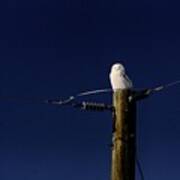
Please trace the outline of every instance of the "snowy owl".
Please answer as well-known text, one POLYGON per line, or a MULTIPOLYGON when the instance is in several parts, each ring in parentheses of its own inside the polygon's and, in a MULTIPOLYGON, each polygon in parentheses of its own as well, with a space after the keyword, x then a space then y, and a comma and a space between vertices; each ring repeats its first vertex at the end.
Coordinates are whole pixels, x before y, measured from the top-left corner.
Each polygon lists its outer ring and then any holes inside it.
POLYGON ((126 74, 125 69, 123 65, 119 63, 117 63, 113 65, 111 69, 110 78, 110 80, 113 91, 117 91, 119 89, 131 89, 133 86, 131 81, 126 74))

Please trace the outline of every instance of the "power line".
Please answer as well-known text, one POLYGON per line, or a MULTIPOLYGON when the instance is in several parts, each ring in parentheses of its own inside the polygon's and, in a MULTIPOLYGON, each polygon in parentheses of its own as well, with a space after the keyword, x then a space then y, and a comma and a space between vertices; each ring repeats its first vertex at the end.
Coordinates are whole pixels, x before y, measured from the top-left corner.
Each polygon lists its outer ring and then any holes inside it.
MULTIPOLYGON (((115 108, 111 105, 107 105, 103 103, 85 102, 84 101, 80 103, 75 101, 77 98, 87 96, 100 94, 105 93, 111 93, 114 91, 111 89, 96 89, 98 90, 87 91, 79 93, 73 96, 69 96, 68 98, 64 100, 58 99, 50 99, 30 98, 16 97, 4 96, 0 96, 0 101, 9 101, 20 102, 37 104, 41 104, 60 105, 68 105, 85 110, 98 111, 103 111, 108 110, 113 111, 114 109, 115 108)), ((140 100, 142 98, 140 97, 145 97, 164 90, 169 88, 180 84, 180 80, 178 80, 165 85, 158 86, 153 88, 146 89, 141 91, 132 91, 135 95, 134 97, 138 99, 138 95, 140 100)), ((138 171, 139 169, 140 176, 142 180, 145 180, 144 175, 144 173, 140 162, 137 156, 136 155, 136 160, 138 171)))
MULTIPOLYGON (((80 97, 82 97, 87 96, 100 94, 105 93, 110 93, 114 90, 106 88, 108 89, 103 89, 91 90, 79 93, 73 96, 69 96, 67 99, 63 100, 58 98, 54 99, 30 98, 17 97, 5 96, 0 96, 0 101, 11 101, 18 102, 31 103, 46 104, 50 104, 63 105, 70 104, 76 99, 80 97)), ((148 96, 154 93, 162 91, 166 89, 177 85, 180 84, 180 80, 176 80, 178 81, 175 81, 165 85, 161 85, 153 88, 146 89, 144 92, 146 96, 148 96)), ((136 91, 135 92, 136 94, 136 91)))
MULTIPOLYGON (((63 105, 68 104, 75 100, 76 98, 81 97, 92 95, 100 94, 105 93, 109 93, 114 91, 111 89, 99 89, 97 90, 87 91, 80 93, 78 93, 78 94, 74 96, 70 96, 70 97, 64 100, 55 101, 51 100, 48 100, 45 102, 54 104, 63 105)), ((180 80, 176 81, 175 81, 165 85, 161 85, 156 87, 151 88, 141 91, 143 92, 145 96, 148 96, 157 92, 159 92, 176 85, 180 84, 180 80)), ((135 93, 139 91, 134 91, 135 93)))
POLYGON ((136 162, 138 170, 139 171, 141 180, 145 180, 144 172, 143 171, 141 163, 136 154, 136 162))

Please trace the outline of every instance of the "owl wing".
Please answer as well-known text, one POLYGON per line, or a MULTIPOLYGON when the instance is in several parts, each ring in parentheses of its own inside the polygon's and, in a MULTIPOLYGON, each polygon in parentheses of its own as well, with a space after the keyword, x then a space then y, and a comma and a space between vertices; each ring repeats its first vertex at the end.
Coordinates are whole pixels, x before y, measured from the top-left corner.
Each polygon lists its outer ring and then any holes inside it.
POLYGON ((132 82, 126 74, 125 73, 124 77, 126 84, 127 87, 131 89, 132 87, 133 89, 133 85, 132 82))

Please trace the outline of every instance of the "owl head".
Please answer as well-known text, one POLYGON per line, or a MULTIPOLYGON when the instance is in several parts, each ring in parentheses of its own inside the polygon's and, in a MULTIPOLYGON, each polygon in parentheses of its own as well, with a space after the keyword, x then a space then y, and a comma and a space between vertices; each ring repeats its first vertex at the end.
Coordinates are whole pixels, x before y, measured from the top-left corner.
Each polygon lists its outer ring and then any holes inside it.
POLYGON ((125 73, 125 69, 123 65, 119 63, 117 63, 113 65, 111 69, 111 72, 115 73, 119 73, 120 75, 124 75, 125 73))

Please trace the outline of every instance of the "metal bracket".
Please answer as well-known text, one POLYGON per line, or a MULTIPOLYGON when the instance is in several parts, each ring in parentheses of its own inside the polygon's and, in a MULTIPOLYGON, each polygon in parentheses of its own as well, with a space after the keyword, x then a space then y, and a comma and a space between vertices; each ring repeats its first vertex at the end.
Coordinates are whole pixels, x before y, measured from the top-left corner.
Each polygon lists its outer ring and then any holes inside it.
POLYGON ((144 90, 136 91, 132 91, 129 97, 129 102, 138 101, 146 98, 152 94, 153 92, 153 90, 151 89, 146 89, 144 90))

